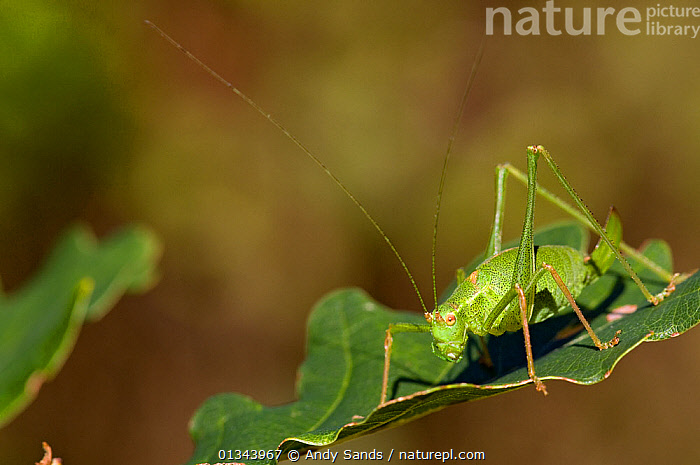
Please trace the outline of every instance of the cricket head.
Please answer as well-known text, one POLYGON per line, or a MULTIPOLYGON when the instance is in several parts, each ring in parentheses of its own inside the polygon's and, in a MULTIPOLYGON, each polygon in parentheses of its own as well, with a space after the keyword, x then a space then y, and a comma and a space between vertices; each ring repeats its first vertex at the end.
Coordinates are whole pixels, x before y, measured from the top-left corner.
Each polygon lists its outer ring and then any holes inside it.
POLYGON ((431 313, 426 313, 426 319, 430 324, 433 337, 432 349, 434 354, 444 360, 452 362, 458 362, 462 357, 467 341, 467 324, 455 304, 447 302, 440 305, 431 313))

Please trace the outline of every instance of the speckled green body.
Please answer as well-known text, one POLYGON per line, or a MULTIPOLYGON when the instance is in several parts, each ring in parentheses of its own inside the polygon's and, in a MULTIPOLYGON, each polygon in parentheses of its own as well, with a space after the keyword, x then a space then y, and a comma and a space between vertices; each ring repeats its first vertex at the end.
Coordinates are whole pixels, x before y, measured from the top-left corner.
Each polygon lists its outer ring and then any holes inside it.
MULTIPOLYGON (((476 268, 475 272, 461 282, 450 297, 433 312, 433 321, 432 330, 435 348, 445 343, 451 343, 456 350, 463 350, 463 346, 466 342, 468 333, 479 335, 500 335, 507 331, 517 331, 523 327, 517 299, 513 299, 511 303, 503 310, 490 327, 486 327, 486 322, 490 313, 510 290, 512 286, 510 279, 513 273, 518 248, 510 248, 492 257, 476 268), (456 318, 455 323, 449 326, 445 322, 448 314, 454 314, 456 318)), ((554 266, 575 299, 584 288, 598 277, 598 273, 594 266, 585 263, 581 252, 567 246, 542 246, 535 249, 536 263, 547 263, 554 266)), ((570 312, 571 308, 567 299, 550 274, 546 272, 537 280, 534 305, 528 319, 533 324, 562 313, 570 312)), ((442 358, 440 351, 435 353, 442 358)))

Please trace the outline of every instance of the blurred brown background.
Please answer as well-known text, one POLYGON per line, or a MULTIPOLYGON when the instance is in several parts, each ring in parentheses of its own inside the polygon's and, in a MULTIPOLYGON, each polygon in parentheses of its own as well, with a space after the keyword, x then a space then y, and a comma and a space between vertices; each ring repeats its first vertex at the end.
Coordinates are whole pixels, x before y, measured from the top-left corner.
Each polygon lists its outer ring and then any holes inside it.
MULTIPOLYGON (((142 23, 150 19, 246 92, 318 154, 369 209, 397 245, 429 300, 431 228, 435 193, 454 115, 484 27, 485 2, 365 2, 147 1, 105 2, 0 1, 0 106, 0 273, 6 293, 16 290, 36 270, 59 232, 75 220, 88 221, 100 236, 127 222, 142 222, 157 231, 165 245, 160 284, 145 296, 128 296, 102 321, 86 326, 64 368, 22 415, 0 432, 0 464, 28 464, 41 458, 40 441, 47 440, 67 465, 186 462, 193 449, 186 422, 209 395, 229 390, 244 393, 267 405, 294 401, 295 371, 304 358, 305 320, 312 306, 326 291, 358 285, 389 306, 419 310, 414 292, 385 244, 354 206, 291 142, 142 23)), ((524 168, 524 146, 539 142, 548 148, 596 216, 615 203, 624 218, 626 242, 636 246, 649 237, 665 238, 672 246, 678 271, 699 266, 700 47, 694 39, 621 35, 614 27, 605 36, 490 36, 452 157, 443 206, 437 258, 439 287, 486 245, 493 208, 493 168, 504 160, 524 168)), ((700 457, 698 446, 700 331, 696 329, 676 340, 644 345, 626 357, 607 381, 588 388, 551 381, 547 400, 531 389, 451 408, 408 425, 339 446, 336 450, 484 450, 490 462, 574 463, 689 463, 700 457)), ((509 189, 506 236, 515 237, 521 226, 525 189, 513 183, 509 189)), ((562 218, 559 211, 541 201, 536 211, 539 225, 562 218)), ((576 13, 584 6, 648 6, 614 1, 577 3, 576 13)), ((556 190, 554 178, 542 167, 540 181, 556 190)), ((541 0, 512 5, 542 8, 541 0)))

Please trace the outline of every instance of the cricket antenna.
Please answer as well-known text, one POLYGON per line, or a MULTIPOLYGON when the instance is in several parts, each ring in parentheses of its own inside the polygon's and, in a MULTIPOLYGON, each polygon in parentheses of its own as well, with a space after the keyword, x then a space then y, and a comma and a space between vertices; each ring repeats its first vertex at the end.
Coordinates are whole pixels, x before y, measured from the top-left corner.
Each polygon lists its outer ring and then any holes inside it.
POLYGON ((432 244, 432 282, 434 302, 436 308, 438 304, 436 282, 436 254, 438 227, 442 195, 446 178, 448 162, 451 154, 456 136, 466 107, 466 103, 475 79, 478 68, 482 59, 486 41, 486 35, 483 35, 467 81, 460 105, 453 126, 448 142, 448 146, 445 154, 436 202, 432 244))
POLYGON ((429 313, 414 278, 406 264, 392 242, 379 225, 366 209, 335 175, 331 172, 321 160, 317 157, 298 139, 289 132, 284 126, 252 100, 229 82, 200 60, 153 23, 147 20, 144 22, 157 32, 168 42, 183 53, 192 61, 207 72, 211 76, 222 84, 235 94, 276 127, 330 177, 333 181, 350 199, 360 210, 384 239, 400 263, 411 283, 419 299, 421 305, 425 313, 429 313))
POLYGON ((445 186, 445 179, 447 176, 447 164, 450 160, 450 158, 459 126, 462 120, 469 96, 471 92, 479 65, 484 54, 484 49, 486 45, 486 35, 483 35, 477 52, 473 62, 471 71, 464 90, 464 94, 460 103, 450 137, 447 141, 447 150, 445 153, 445 160, 442 165, 442 173, 440 176, 440 185, 438 188, 437 200, 435 202, 435 223, 433 223, 433 240, 432 261, 433 287, 433 299, 437 308, 437 285, 435 281, 435 253, 437 246, 437 239, 438 223, 440 219, 440 204, 442 201, 442 192, 445 186))

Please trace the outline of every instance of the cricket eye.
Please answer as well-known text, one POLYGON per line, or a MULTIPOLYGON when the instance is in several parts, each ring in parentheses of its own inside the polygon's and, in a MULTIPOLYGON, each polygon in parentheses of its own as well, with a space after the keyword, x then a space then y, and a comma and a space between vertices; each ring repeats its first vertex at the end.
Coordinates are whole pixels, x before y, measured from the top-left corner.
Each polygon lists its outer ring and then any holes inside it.
POLYGON ((455 324, 456 322, 456 318, 454 314, 452 313, 448 313, 445 317, 444 319, 446 324, 449 326, 451 326, 455 324))

